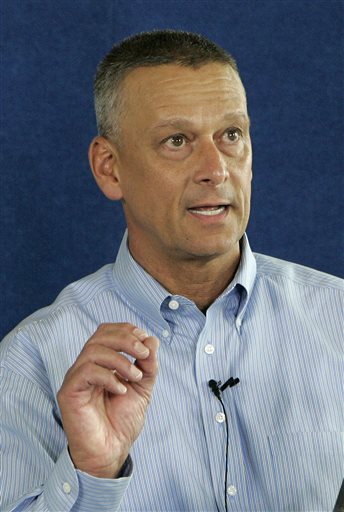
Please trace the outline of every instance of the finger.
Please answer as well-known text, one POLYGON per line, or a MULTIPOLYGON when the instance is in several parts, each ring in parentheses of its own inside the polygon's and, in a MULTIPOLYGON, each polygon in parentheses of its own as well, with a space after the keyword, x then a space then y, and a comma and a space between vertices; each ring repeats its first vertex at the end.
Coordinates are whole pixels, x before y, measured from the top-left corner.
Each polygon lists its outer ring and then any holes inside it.
POLYGON ((142 371, 137 368, 127 357, 105 346, 97 344, 90 344, 84 348, 84 349, 74 364, 74 371, 89 362, 93 363, 111 370, 115 370, 120 376, 122 378, 129 381, 136 381, 142 379, 142 371))
POLYGON ((143 360, 136 361, 136 365, 142 370, 143 374, 143 381, 145 378, 146 382, 150 380, 154 382, 158 369, 158 360, 157 355, 160 342, 155 336, 151 336, 146 338, 144 344, 149 350, 149 356, 143 360))
POLYGON ((143 359, 149 356, 149 351, 142 342, 148 337, 148 334, 144 331, 131 324, 101 324, 97 329, 93 335, 88 341, 85 346, 92 344, 104 345, 105 346, 119 352, 124 352, 132 356, 136 359, 143 359))
POLYGON ((88 362, 80 367, 75 371, 67 375, 59 394, 62 395, 79 395, 80 399, 82 399, 80 393, 87 392, 87 395, 92 392, 95 387, 98 387, 107 391, 113 394, 125 394, 127 390, 126 386, 117 378, 113 371, 102 367, 94 363, 88 362))

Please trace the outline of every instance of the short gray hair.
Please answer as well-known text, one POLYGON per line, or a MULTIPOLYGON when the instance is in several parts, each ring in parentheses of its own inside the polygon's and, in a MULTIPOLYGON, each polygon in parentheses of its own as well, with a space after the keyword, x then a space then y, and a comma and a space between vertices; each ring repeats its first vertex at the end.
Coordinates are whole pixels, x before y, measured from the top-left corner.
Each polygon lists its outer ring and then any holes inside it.
POLYGON ((99 135, 116 138, 119 136, 119 120, 121 109, 121 87, 125 78, 129 72, 139 67, 157 66, 164 64, 174 64, 196 68, 208 63, 216 62, 228 65, 238 73, 238 69, 234 58, 222 48, 202 35, 189 32, 172 30, 158 30, 160 31, 145 32, 132 36, 115 45, 100 63, 97 69, 94 85, 95 108, 99 135))

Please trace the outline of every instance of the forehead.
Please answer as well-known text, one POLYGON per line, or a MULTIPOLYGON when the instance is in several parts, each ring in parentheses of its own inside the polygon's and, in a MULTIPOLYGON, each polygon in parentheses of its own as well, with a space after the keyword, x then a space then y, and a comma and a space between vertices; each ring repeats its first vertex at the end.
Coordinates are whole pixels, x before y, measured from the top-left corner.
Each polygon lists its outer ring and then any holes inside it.
POLYGON ((172 64, 138 68, 130 72, 123 82, 122 95, 125 105, 125 110, 128 115, 143 112, 145 116, 162 117, 172 114, 177 115, 183 115, 189 112, 211 111, 215 114, 225 110, 246 112, 246 97, 244 88, 238 74, 228 65, 217 63, 211 63, 195 68, 172 64))

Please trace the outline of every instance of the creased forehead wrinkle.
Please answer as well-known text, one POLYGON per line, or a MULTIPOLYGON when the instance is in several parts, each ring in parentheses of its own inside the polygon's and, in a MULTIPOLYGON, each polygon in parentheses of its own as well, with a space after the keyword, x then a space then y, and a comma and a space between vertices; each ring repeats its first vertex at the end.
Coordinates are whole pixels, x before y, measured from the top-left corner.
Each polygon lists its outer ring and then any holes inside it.
POLYGON ((139 68, 133 71, 127 76, 123 86, 123 116, 120 124, 140 121, 143 111, 145 117, 144 121, 148 123, 148 118, 155 125, 165 122, 172 118, 182 118, 186 120, 187 116, 191 116, 190 121, 197 122, 197 118, 205 119, 210 111, 219 118, 225 115, 230 116, 237 113, 248 118, 245 91, 238 74, 227 66, 211 63, 196 69, 173 65, 161 66, 153 68, 139 68))

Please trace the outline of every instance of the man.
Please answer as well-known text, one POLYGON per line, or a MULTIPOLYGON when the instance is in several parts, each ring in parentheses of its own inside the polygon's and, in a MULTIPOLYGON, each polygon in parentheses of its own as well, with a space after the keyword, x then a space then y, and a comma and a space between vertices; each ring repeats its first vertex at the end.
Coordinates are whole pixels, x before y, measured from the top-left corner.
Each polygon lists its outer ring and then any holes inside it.
POLYGON ((96 106, 99 134, 92 142, 89 153, 91 167, 99 187, 110 200, 122 200, 128 228, 115 263, 100 269, 97 273, 67 287, 52 305, 31 316, 1 342, 2 509, 24 510, 226 511, 332 510, 341 482, 343 465, 341 383, 341 282, 337 278, 261 255, 252 255, 245 232, 250 208, 252 154, 245 92, 235 62, 226 52, 201 36, 182 32, 163 31, 137 35, 115 46, 99 67, 95 84, 96 106))

